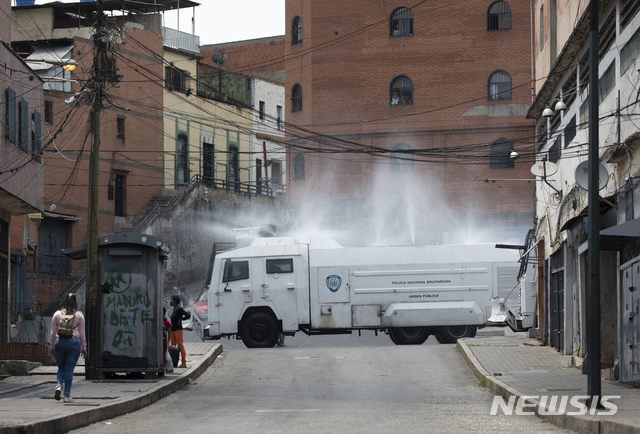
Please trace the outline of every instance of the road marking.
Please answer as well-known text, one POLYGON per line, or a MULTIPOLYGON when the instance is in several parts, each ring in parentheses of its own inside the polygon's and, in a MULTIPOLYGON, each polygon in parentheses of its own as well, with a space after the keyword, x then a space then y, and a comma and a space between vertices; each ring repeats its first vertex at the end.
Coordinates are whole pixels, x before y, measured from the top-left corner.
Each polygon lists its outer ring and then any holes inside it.
POLYGON ((319 412, 322 410, 318 409, 264 409, 260 410, 256 410, 255 413, 270 413, 289 412, 319 412))
POLYGON ((298 356, 294 358, 296 359, 294 360, 301 360, 320 359, 344 359, 344 356, 298 356))

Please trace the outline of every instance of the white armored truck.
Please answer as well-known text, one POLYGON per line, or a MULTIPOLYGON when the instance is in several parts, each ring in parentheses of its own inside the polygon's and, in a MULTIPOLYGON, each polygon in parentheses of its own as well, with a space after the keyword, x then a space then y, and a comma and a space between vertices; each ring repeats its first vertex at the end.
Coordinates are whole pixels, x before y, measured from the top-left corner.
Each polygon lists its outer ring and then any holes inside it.
POLYGON ((516 284, 519 254, 512 250, 497 249, 492 245, 451 245, 416 247, 401 246, 344 248, 333 241, 295 237, 256 238, 251 245, 216 255, 206 295, 208 304, 206 316, 194 315, 193 327, 203 338, 240 337, 247 347, 272 347, 285 335, 293 335, 299 331, 309 334, 333 334, 350 333, 355 330, 386 331, 395 344, 421 344, 432 334, 442 343, 454 343, 459 337, 474 336, 477 328, 485 326, 491 313, 491 300, 508 294, 516 284))

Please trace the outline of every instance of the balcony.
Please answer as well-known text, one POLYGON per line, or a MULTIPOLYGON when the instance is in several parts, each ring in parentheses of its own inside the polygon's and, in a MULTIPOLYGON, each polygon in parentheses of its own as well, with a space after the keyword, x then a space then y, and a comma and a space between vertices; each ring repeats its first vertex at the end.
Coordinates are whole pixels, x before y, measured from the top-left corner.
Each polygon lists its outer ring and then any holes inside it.
POLYGON ((173 49, 186 51, 199 54, 200 52, 200 41, 199 36, 179 31, 171 28, 163 27, 162 29, 164 46, 173 49))

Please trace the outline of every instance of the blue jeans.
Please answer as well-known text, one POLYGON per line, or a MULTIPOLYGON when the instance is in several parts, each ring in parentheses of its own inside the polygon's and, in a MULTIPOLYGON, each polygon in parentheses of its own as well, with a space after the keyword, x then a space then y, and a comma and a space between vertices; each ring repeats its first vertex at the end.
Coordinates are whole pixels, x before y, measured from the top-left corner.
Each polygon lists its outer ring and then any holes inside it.
POLYGON ((70 395, 73 376, 73 372, 81 352, 81 344, 79 338, 75 336, 68 338, 57 338, 54 349, 55 349, 55 356, 58 367, 57 374, 57 383, 64 387, 63 395, 67 397, 71 396, 70 395))

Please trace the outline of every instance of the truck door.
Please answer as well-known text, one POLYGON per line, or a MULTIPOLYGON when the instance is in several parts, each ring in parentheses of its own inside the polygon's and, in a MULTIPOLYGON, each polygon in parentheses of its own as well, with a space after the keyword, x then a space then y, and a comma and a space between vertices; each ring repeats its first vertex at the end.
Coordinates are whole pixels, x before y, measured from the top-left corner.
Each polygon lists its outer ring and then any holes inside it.
POLYGON ((312 309, 313 315, 312 324, 313 328, 326 329, 336 329, 349 328, 353 325, 351 323, 350 290, 349 271, 347 267, 319 267, 317 271, 318 273, 317 283, 319 308, 312 309))
MULTIPOLYGON (((222 281, 218 283, 217 299, 216 301, 220 306, 220 326, 224 333, 233 333, 237 332, 237 323, 243 310, 243 306, 247 303, 251 303, 253 299, 251 281, 251 273, 250 264, 248 259, 227 259, 223 265, 222 281)), ((209 304, 213 301, 209 299, 209 304)))
POLYGON ((301 283, 297 278, 299 262, 295 257, 281 257, 279 258, 263 258, 255 259, 256 263, 256 292, 255 296, 263 299, 275 308, 282 321, 283 331, 298 331, 298 315, 297 290, 301 283), (257 281, 258 271, 259 267, 261 274, 261 280, 257 281))

